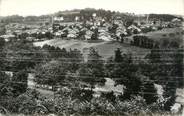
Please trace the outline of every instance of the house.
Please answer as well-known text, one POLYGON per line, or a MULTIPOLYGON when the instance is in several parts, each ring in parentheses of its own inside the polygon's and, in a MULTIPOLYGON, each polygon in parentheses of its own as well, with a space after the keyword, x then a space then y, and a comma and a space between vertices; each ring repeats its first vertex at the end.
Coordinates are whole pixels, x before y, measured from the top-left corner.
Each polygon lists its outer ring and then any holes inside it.
POLYGON ((137 33, 141 32, 141 29, 134 25, 130 25, 127 29, 131 30, 132 33, 135 31, 139 32, 137 33))
POLYGON ((76 34, 72 33, 71 33, 67 35, 67 38, 76 38, 78 36, 76 34))
POLYGON ((64 17, 55 17, 54 16, 53 21, 60 22, 58 21, 63 21, 64 19, 64 17))
POLYGON ((92 25, 90 29, 93 30, 98 28, 98 27, 94 25, 93 27, 92 25))
POLYGON ((171 22, 173 25, 178 27, 182 26, 182 23, 181 19, 177 18, 174 18, 171 22))
POLYGON ((62 34, 63 36, 64 32, 62 31, 57 31, 59 32, 55 32, 54 35, 57 37, 61 37, 62 34))
POLYGON ((75 29, 70 29, 69 28, 67 37, 70 38, 75 38, 79 35, 77 34, 79 31, 75 29))
POLYGON ((93 22, 91 21, 86 21, 86 25, 88 25, 92 26, 93 24, 93 22))
POLYGON ((73 28, 73 32, 74 31, 77 33, 79 33, 79 29, 77 28, 73 28))
POLYGON ((126 28, 124 27, 118 27, 116 30, 116 35, 117 37, 121 37, 121 34, 127 35, 129 33, 126 32, 126 28))
POLYGON ((85 28, 83 28, 79 31, 87 31, 88 29, 84 27, 85 28))
POLYGON ((123 25, 123 21, 121 20, 114 20, 113 23, 117 25, 123 25))
POLYGON ((113 26, 109 23, 105 22, 104 24, 103 22, 103 27, 107 27, 106 28, 113 26))
POLYGON ((106 41, 112 41, 113 39, 108 32, 103 32, 99 34, 99 38, 98 39, 106 41))
POLYGON ((99 27, 98 30, 99 34, 100 33, 108 32, 108 28, 104 27, 99 27))
POLYGON ((31 41, 35 41, 37 39, 34 37, 26 37, 26 40, 31 41))
POLYGON ((1 35, 0 38, 3 38, 6 42, 10 41, 10 40, 15 38, 15 35, 9 34, 7 35, 1 35))

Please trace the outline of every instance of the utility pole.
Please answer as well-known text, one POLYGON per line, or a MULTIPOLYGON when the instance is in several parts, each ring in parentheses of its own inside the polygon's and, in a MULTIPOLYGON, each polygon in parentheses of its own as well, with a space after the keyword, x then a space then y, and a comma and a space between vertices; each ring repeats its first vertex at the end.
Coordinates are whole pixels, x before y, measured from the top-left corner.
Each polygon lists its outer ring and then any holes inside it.
POLYGON ((54 15, 52 13, 51 18, 51 24, 53 27, 54 21, 54 15))
POLYGON ((149 15, 148 13, 146 20, 147 24, 149 23, 149 15))

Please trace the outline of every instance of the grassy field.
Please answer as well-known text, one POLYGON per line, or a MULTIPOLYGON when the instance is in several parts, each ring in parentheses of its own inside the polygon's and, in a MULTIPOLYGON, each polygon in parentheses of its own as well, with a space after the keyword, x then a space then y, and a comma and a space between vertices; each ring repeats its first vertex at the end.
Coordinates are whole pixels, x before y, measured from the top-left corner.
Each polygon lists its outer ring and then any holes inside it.
POLYGON ((157 41, 162 41, 162 39, 169 39, 170 41, 174 41, 173 40, 179 43, 182 43, 184 38, 184 33, 183 35, 184 31, 182 28, 166 28, 158 31, 152 32, 147 33, 146 36, 148 36, 148 37, 153 39, 157 41))
POLYGON ((94 47, 97 51, 98 49, 99 54, 105 59, 114 55, 114 51, 118 48, 120 48, 123 53, 132 53, 134 57, 135 56, 144 57, 150 50, 133 46, 125 44, 124 44, 117 42, 103 42, 105 41, 97 42, 91 42, 76 40, 66 40, 58 39, 54 39, 52 40, 48 40, 41 42, 35 42, 34 45, 37 46, 44 46, 42 45, 46 44, 62 48, 66 48, 67 50, 72 49, 77 49, 81 51, 82 53, 87 54, 88 54, 89 50, 90 47, 94 47))
POLYGON ((183 28, 178 27, 176 28, 165 28, 161 30, 157 31, 150 32, 145 34, 141 34, 144 35, 151 39, 160 43, 161 43, 165 40, 168 40, 169 42, 173 41, 176 42, 181 46, 183 46, 184 35, 184 31, 183 28))

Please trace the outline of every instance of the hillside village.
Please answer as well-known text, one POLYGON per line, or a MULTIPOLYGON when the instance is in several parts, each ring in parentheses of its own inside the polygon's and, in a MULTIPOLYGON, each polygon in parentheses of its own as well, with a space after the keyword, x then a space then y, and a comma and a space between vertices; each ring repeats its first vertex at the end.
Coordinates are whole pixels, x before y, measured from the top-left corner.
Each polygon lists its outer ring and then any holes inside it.
POLYGON ((55 116, 76 116, 85 115, 94 116, 98 115, 103 116, 113 115, 122 116, 136 115, 141 116, 160 116, 170 114, 179 114, 184 111, 183 89, 183 47, 184 31, 183 29, 184 19, 180 16, 165 14, 150 14, 138 15, 131 13, 122 13, 108 10, 87 8, 82 10, 77 9, 73 10, 60 11, 56 13, 39 16, 20 16, 16 15, 4 17, 0 17, 0 116, 3 114, 12 116, 16 115, 55 116))
MULTIPOLYGON (((4 29, 5 31, 0 37, 8 41, 18 38, 19 39, 24 39, 30 41, 41 41, 56 38, 65 39, 69 40, 72 39, 88 41, 94 40, 111 41, 118 41, 124 43, 131 44, 135 42, 134 36, 147 36, 142 38, 147 38, 149 42, 153 42, 158 43, 158 40, 149 36, 148 32, 155 32, 170 28, 170 30, 177 28, 180 28, 175 32, 164 31, 167 32, 158 38, 179 38, 176 36, 184 35, 184 31, 181 28, 183 19, 179 17, 173 17, 169 19, 170 21, 153 18, 150 17, 150 15, 141 15, 136 16, 132 14, 124 14, 112 13, 109 11, 99 10, 82 10, 80 11, 67 11, 59 12, 51 16, 47 16, 39 18, 34 19, 34 17, 30 18, 26 17, 23 22, 15 23, 13 22, 1 24, 4 25, 4 29), (101 16, 99 12, 103 12, 107 13, 107 16, 101 16), (85 18, 86 13, 88 13, 89 17, 85 18), (43 22, 39 24, 38 22, 43 22), (35 24, 32 22, 36 22, 35 24)), ((2 20, 1 22, 6 22, 6 20, 2 20)))

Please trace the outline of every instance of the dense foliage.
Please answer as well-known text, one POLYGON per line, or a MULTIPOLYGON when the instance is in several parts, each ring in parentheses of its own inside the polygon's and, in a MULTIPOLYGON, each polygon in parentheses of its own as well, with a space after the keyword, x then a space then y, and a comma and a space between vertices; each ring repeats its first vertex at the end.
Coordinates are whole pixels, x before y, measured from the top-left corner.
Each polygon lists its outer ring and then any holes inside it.
POLYGON ((173 105, 175 97, 175 90, 183 85, 181 78, 176 77, 182 77, 183 64, 183 57, 182 50, 174 49, 176 50, 168 52, 157 49, 158 50, 152 50, 144 59, 136 59, 129 53, 124 53, 119 49, 115 50, 114 56, 105 61, 100 55, 96 49, 90 48, 86 59, 84 59, 82 54, 78 49, 71 50, 73 49, 68 50, 50 46, 45 44, 42 48, 34 47, 31 43, 23 41, 19 42, 15 42, 13 43, 4 43, 1 49, 1 56, 5 64, 0 66, 0 111, 3 113, 11 112, 9 113, 38 114, 43 114, 54 113, 60 115, 68 114, 83 115, 110 115, 124 115, 128 114, 137 115, 141 113, 149 114, 151 112, 159 112, 168 111, 171 105, 173 105), (109 78, 115 81, 116 85, 124 85, 123 94, 117 95, 113 92, 103 92, 99 97, 94 97, 95 91, 93 91, 96 85, 104 85, 105 81, 104 78, 109 78), (28 80, 28 72, 34 73, 35 75, 34 81, 39 85, 37 90, 29 89, 27 84, 28 80), (159 96, 155 87, 155 83, 160 85, 164 88, 163 99, 165 100, 159 101, 159 96), (50 92, 55 94, 49 97, 38 91, 40 90, 39 86, 44 86, 49 87, 44 89, 48 89, 51 86, 50 92), (6 68, 13 72, 13 75, 8 75, 6 72, 6 68), (165 62, 168 60, 169 58, 169 62, 165 62))

